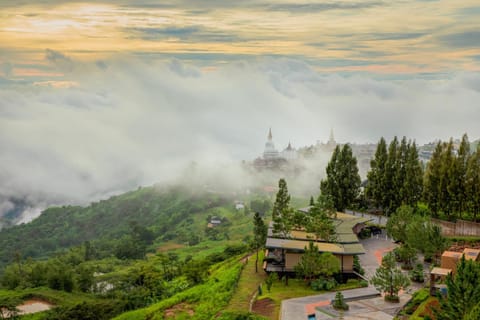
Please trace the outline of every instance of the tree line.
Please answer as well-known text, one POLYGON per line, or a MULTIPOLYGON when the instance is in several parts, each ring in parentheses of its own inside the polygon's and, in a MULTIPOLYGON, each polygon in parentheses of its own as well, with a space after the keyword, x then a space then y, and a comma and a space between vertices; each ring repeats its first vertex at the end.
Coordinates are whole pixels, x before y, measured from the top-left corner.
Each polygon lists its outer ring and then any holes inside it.
POLYGON ((447 143, 439 140, 430 160, 425 167, 420 160, 416 142, 403 137, 400 141, 396 136, 388 145, 383 137, 379 140, 374 157, 371 161, 371 168, 367 175, 367 180, 363 194, 361 187, 361 180, 356 159, 349 145, 336 146, 326 169, 326 178, 320 182, 320 195, 316 202, 311 198, 308 216, 290 207, 290 197, 285 179, 280 179, 275 202, 272 210, 273 234, 287 239, 291 230, 302 229, 315 234, 316 239, 334 240, 335 232, 330 219, 336 212, 350 208, 372 206, 390 216, 403 206, 408 206, 417 213, 450 219, 461 218, 475 220, 480 210, 480 146, 472 154, 466 133, 456 151, 452 139, 447 143))
POLYGON ((365 195, 368 202, 388 215, 394 213, 400 206, 405 205, 416 207, 422 202, 426 205, 421 207, 434 217, 439 217, 451 220, 458 218, 476 220, 480 209, 480 148, 471 153, 468 137, 464 134, 457 150, 452 139, 447 142, 439 141, 436 146, 428 163, 424 166, 419 159, 417 146, 414 141, 408 141, 404 136, 400 143, 395 136, 388 146, 383 136, 379 141, 374 157, 371 162, 371 168, 367 175, 368 181, 365 190, 365 195))

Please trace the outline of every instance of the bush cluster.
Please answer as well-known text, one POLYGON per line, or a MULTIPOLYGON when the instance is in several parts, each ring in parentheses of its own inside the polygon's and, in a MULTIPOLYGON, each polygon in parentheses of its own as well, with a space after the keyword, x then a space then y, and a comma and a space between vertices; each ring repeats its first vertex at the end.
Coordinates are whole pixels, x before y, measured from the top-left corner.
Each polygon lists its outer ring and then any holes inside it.
POLYGON ((333 290, 337 285, 338 283, 332 278, 320 278, 311 282, 311 288, 316 291, 320 291, 324 290, 329 291, 333 290))

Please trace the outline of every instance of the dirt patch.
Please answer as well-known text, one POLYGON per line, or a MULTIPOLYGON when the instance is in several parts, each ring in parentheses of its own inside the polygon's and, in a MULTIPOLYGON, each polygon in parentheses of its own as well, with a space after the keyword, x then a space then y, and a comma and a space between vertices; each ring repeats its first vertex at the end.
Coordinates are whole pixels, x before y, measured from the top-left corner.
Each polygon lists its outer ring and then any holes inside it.
POLYGON ((46 301, 39 299, 29 299, 31 300, 24 301, 21 305, 17 306, 18 309, 20 314, 30 314, 39 312, 46 311, 52 308, 53 306, 52 304, 46 301))
POLYGON ((192 306, 185 303, 180 303, 170 308, 165 310, 164 313, 165 318, 176 318, 176 316, 181 314, 185 314, 191 317, 192 316, 194 315, 194 311, 192 308, 192 306))
POLYGON ((264 298, 266 299, 256 300, 254 303, 252 307, 252 311, 257 314, 267 317, 269 317, 273 316, 275 307, 275 304, 273 300, 269 298, 264 298))
POLYGON ((466 244, 462 242, 457 242, 453 244, 452 244, 448 250, 448 251, 461 252, 466 248, 476 249, 480 249, 480 243, 476 243, 472 245, 470 244, 466 244))
POLYGON ((166 252, 172 250, 179 249, 185 247, 185 245, 171 242, 167 243, 166 243, 161 246, 157 248, 157 252, 159 253, 166 252))

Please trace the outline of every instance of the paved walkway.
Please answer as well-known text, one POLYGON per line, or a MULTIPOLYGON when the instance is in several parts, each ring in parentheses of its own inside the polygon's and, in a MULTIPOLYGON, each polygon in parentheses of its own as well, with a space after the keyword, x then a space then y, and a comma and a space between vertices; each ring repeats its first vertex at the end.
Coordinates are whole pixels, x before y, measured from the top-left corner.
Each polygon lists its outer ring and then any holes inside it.
MULTIPOLYGON (((282 301, 281 308, 281 320, 306 320, 309 314, 314 314, 316 307, 328 306, 330 302, 335 296, 336 292, 331 292, 323 294, 291 299, 282 301)), ((348 290, 342 292, 345 298, 353 298, 378 294, 378 291, 371 287, 363 288, 348 290)))
POLYGON ((400 294, 400 303, 395 303, 385 302, 384 297, 379 297, 347 302, 349 306, 349 311, 340 312, 336 310, 330 305, 319 307, 315 311, 316 320, 322 320, 339 319, 342 314, 344 320, 364 319, 379 320, 392 320, 394 317, 407 302, 412 297, 407 293, 400 294))
POLYGON ((365 275, 369 280, 375 273, 376 269, 380 266, 383 256, 387 253, 391 251, 399 245, 393 243, 392 239, 386 236, 385 232, 379 235, 376 235, 371 238, 360 240, 360 241, 364 248, 366 253, 359 256, 361 266, 365 269, 365 275))
MULTIPOLYGON (((348 301, 349 311, 342 312, 345 320, 352 319, 392 320, 394 316, 404 305, 409 300, 411 296, 405 292, 400 295, 400 303, 393 303, 385 302, 383 297, 381 297, 376 289, 372 287, 363 288, 348 290, 342 292, 346 299, 355 298, 360 300, 348 301)), ((340 317, 340 312, 334 309, 330 304, 331 300, 335 297, 335 292, 330 292, 324 294, 286 300, 282 301, 281 310, 281 320, 307 320, 308 316, 315 314, 316 320, 323 320, 336 319, 340 317)))

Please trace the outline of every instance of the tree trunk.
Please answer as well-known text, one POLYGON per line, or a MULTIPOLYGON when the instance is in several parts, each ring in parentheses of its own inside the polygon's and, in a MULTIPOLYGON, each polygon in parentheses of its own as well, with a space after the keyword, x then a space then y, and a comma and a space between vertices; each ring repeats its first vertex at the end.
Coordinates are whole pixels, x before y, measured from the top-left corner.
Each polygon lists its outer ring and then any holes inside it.
POLYGON ((256 273, 258 273, 258 258, 259 260, 258 255, 258 250, 259 252, 258 248, 256 251, 256 255, 255 268, 256 273))

